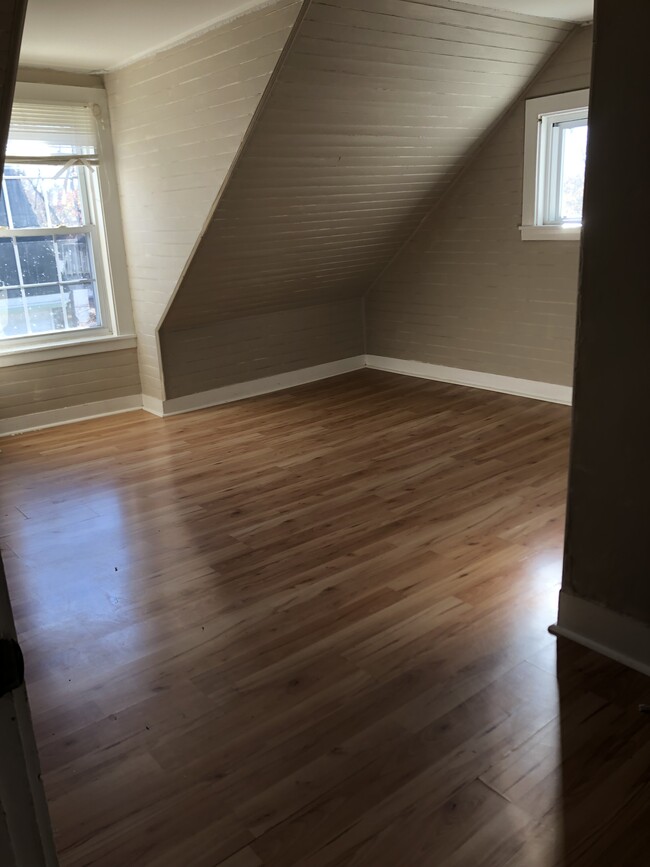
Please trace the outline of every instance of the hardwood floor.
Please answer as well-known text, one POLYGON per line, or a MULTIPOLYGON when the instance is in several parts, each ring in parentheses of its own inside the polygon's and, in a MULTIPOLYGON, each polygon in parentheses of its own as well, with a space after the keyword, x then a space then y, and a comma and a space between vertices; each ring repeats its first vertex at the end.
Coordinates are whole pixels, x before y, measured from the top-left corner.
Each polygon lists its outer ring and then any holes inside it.
POLYGON ((569 413, 565 407, 367 371, 249 401, 163 420, 138 412, 3 439, 3 551, 23 650, 46 787, 62 866, 119 867, 498 867, 640 867, 649 863, 650 723, 636 708, 650 697, 649 680, 566 641, 557 646, 546 627, 554 620, 560 579, 569 413))

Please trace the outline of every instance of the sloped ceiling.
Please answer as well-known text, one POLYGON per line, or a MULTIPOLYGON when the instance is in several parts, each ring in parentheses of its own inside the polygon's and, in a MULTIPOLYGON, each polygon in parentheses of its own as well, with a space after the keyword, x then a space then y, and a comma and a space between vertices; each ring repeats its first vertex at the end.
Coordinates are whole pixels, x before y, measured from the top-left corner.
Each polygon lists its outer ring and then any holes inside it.
POLYGON ((313 0, 308 8, 262 112, 237 163, 164 321, 161 333, 203 326, 207 323, 361 296, 444 192, 482 138, 571 31, 571 24, 447 2, 409 2, 405 0, 313 0))
POLYGON ((62 0, 29 0, 20 60, 21 66, 47 67, 82 72, 111 71, 186 40, 197 34, 264 4, 268 0, 185 0, 181 3, 176 0, 62 0))
POLYGON ((581 22, 590 21, 593 17, 594 0, 471 0, 471 5, 528 15, 559 19, 564 21, 581 22))
MULTIPOLYGON (((21 53, 21 66, 40 66, 88 72, 113 70, 184 40, 223 21, 262 5, 269 0, 176 0, 54 0, 29 0, 27 17, 21 53)), ((586 20, 592 16, 593 0, 473 0, 473 4, 520 13, 572 21, 586 20)))

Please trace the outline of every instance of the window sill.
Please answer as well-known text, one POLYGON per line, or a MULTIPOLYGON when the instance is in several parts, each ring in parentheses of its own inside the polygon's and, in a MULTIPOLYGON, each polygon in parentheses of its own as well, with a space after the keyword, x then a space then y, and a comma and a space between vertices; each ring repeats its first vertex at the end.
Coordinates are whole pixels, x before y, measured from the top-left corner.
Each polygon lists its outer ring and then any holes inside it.
POLYGON ((110 335, 106 336, 59 343, 47 343, 22 347, 14 347, 4 350, 0 349, 0 367, 19 365, 53 360, 68 357, 134 348, 136 344, 136 337, 132 335, 124 335, 116 336, 110 335))
POLYGON ((581 237, 582 226, 541 226, 529 225, 520 227, 522 241, 538 241, 549 240, 556 241, 560 240, 569 241, 579 241, 581 237))

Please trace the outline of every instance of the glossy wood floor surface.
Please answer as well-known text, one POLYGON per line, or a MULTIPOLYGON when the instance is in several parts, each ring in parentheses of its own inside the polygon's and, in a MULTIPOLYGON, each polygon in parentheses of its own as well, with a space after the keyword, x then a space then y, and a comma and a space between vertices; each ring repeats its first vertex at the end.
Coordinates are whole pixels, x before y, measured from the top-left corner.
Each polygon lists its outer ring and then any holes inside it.
POLYGON ((236 404, 163 420, 139 412, 3 439, 3 551, 28 670, 28 683, 57 844, 63 867, 430 867, 549 867, 555 865, 638 867, 649 864, 650 722, 636 707, 649 698, 648 680, 569 643, 557 643, 546 631, 555 614, 560 575, 569 415, 565 407, 367 371, 236 404))

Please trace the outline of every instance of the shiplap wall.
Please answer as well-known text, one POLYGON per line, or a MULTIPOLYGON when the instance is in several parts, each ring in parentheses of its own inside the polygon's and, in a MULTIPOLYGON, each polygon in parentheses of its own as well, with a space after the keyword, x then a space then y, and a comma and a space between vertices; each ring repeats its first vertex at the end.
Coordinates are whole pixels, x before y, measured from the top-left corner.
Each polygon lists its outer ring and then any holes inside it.
POLYGON ((169 397, 176 397, 209 389, 197 388, 197 383, 209 381, 211 389, 362 355, 364 351, 361 324, 363 300, 358 297, 327 304, 264 313, 237 319, 211 323, 201 328, 161 332, 161 342, 165 363, 166 389, 169 397), (220 349, 219 364, 215 371, 213 357, 215 345, 220 349))
POLYGON ((143 393, 160 399, 163 395, 155 332, 266 86, 300 8, 299 0, 280 0, 227 23, 196 38, 106 76, 119 183, 131 290, 135 316, 143 393))
POLYGON ((122 349, 114 351, 45 361, 0 368, 0 418, 8 419, 45 411, 140 394, 140 382, 135 349, 122 349))
MULTIPOLYGON (((518 227, 521 223, 525 99, 516 104, 439 207, 370 292, 366 305, 367 351, 372 354, 564 385, 571 384, 580 244, 569 241, 521 241, 518 227)), ((586 88, 590 80, 592 27, 577 28, 533 83, 525 97, 533 97, 586 88)))
MULTIPOLYGON (((254 378, 285 370, 289 362, 303 367, 316 363, 306 341, 296 331, 299 314, 277 315, 282 311, 329 309, 323 321, 323 336, 349 329, 343 318, 333 327, 333 315, 345 309, 340 301, 360 296, 444 191, 479 139, 521 91, 571 30, 570 25, 444 2, 423 3, 394 0, 312 0, 288 56, 179 289, 160 332, 168 397, 219 387, 236 366, 237 377, 254 378), (241 328, 242 337, 263 351, 233 365, 232 353, 241 328), (269 368, 269 329, 278 327, 276 369, 269 368), (256 341, 251 334, 253 318, 260 329, 256 341)), ((333 341, 329 360, 340 358, 342 352, 358 353, 363 320, 358 316, 354 347, 346 341, 333 341)), ((311 314, 305 316, 305 327, 314 330, 311 314)))

